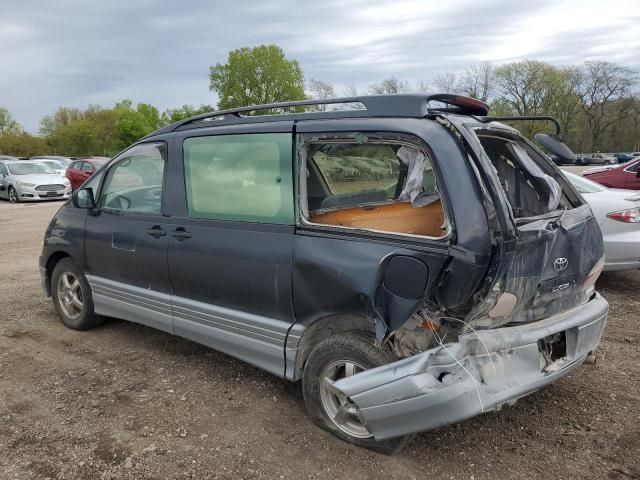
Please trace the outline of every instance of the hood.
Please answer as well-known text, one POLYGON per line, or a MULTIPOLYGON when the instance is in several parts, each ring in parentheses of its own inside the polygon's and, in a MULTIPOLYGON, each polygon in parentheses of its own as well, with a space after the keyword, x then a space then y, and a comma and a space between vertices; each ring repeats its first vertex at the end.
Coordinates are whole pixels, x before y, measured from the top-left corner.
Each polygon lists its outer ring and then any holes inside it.
POLYGON ((12 177, 17 181, 32 183, 36 185, 51 184, 62 184, 66 185, 70 182, 61 174, 28 174, 26 175, 13 175, 12 177))

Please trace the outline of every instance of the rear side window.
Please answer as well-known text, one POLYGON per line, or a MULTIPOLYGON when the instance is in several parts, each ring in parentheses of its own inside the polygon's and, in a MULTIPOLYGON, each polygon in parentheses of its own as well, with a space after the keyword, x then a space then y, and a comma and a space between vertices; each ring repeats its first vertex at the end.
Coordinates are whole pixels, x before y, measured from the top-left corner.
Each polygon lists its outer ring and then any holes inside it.
POLYGON ((189 217, 291 225, 294 220, 292 173, 292 139, 290 134, 283 133, 209 136, 189 138, 184 141, 183 150, 188 211, 189 217))
POLYGON ((89 163, 87 162, 83 162, 81 166, 81 171, 88 173, 90 173, 94 171, 94 170, 93 166, 89 163))
POLYGON ((448 228, 432 163, 426 151, 414 145, 401 143, 396 140, 387 141, 383 138, 372 138, 365 143, 357 143, 344 139, 333 141, 312 140, 306 144, 306 171, 302 181, 306 181, 305 189, 307 202, 301 209, 306 221, 312 224, 372 231, 414 235, 438 238, 445 236, 448 228))
MULTIPOLYGON (((312 150, 312 159, 326 183, 327 187, 331 194, 335 195, 369 191, 383 192, 386 199, 393 199, 399 194, 405 180, 402 163, 398 155, 399 147, 395 145, 383 144, 365 144, 323 143, 315 146, 312 150)), ((429 158, 423 157, 423 191, 430 192, 437 192, 437 187, 429 158)))

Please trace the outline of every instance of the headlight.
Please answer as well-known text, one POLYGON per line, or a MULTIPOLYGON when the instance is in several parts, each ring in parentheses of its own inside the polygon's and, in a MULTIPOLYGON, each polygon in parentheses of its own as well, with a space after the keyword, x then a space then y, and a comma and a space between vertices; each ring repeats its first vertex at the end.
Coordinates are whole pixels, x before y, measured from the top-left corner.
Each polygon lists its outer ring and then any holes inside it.
POLYGON ((17 181, 16 184, 17 186, 28 187, 33 187, 36 185, 33 183, 25 182, 21 181, 17 181))
POLYGON ((63 179, 63 184, 67 186, 71 185, 70 184, 70 181, 66 178, 63 179))

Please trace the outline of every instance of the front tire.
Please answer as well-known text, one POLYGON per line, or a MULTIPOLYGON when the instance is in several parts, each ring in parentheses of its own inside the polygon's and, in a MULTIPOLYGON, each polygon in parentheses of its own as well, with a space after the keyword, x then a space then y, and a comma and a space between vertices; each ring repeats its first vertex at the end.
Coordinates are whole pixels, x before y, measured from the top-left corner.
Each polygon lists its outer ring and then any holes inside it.
POLYGON ((61 259, 56 265, 51 276, 51 291, 55 309, 64 325, 75 330, 85 330, 99 326, 103 322, 103 318, 95 314, 91 289, 85 276, 75 262, 69 258, 61 259))
POLYGON ((19 203, 20 199, 15 188, 11 185, 8 190, 8 198, 10 203, 19 203))
POLYGON ((332 382, 397 360, 391 353, 376 346, 372 337, 357 333, 343 333, 328 338, 319 343, 310 353, 304 369, 302 383, 304 399, 309 414, 315 423, 343 440, 361 447, 387 454, 392 454, 401 450, 409 442, 411 435, 379 441, 374 438, 355 404, 348 398, 331 388, 332 382))

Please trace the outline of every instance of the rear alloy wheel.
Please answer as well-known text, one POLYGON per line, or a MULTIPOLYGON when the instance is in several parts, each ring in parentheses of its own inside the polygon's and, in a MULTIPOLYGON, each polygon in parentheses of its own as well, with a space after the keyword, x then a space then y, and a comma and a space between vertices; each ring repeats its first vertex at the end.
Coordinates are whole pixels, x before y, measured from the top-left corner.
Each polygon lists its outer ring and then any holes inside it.
POLYGON ((103 318, 94 313, 94 309, 91 289, 83 273, 73 260, 65 257, 56 264, 51 277, 51 291, 55 308, 61 320, 67 327, 77 330, 85 330, 98 326, 103 322, 103 318))
POLYGON ((371 438, 372 435, 367 427, 364 419, 361 415, 357 407, 353 404, 349 398, 342 394, 333 387, 334 382, 343 378, 349 377, 365 370, 365 367, 356 362, 348 360, 338 360, 329 364, 324 370, 321 375, 320 386, 320 398, 323 406, 331 421, 341 430, 348 435, 358 438, 371 438))
POLYGON ((20 201, 19 197, 17 193, 17 192, 13 186, 10 186, 8 190, 8 198, 11 204, 12 203, 19 203, 20 201))
POLYGON ((305 403, 309 414, 315 423, 342 439, 355 445, 388 454, 396 453, 407 444, 412 436, 406 436, 382 440, 376 440, 359 408, 354 402, 335 387, 337 381, 357 374, 369 369, 391 363, 398 359, 390 353, 377 345, 373 336, 363 332, 344 332, 332 336, 318 343, 309 355, 304 367, 302 384, 305 403))

